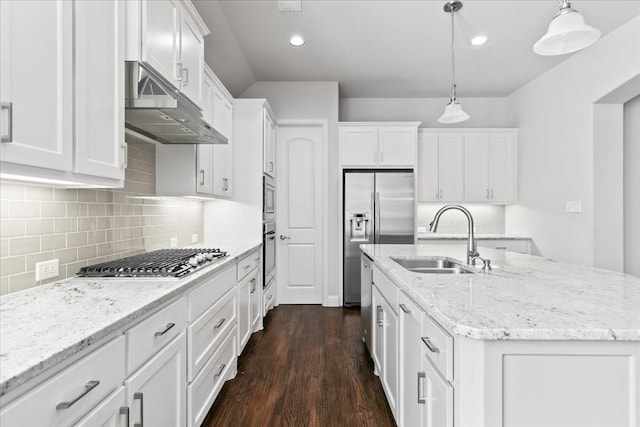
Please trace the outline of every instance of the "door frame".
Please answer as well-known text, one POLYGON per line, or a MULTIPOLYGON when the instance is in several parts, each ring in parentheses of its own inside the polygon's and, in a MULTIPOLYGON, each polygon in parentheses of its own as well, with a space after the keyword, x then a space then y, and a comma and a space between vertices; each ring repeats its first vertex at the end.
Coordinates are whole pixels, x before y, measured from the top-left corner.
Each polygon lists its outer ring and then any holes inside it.
MULTIPOLYGON (((328 220, 329 216, 328 205, 328 126, 329 124, 327 119, 278 119, 276 125, 276 139, 275 143, 276 151, 276 159, 278 147, 280 143, 280 133, 279 131, 281 127, 320 127, 322 135, 322 143, 320 159, 318 159, 319 165, 321 189, 320 193, 323 209, 318 212, 319 217, 319 222, 322 228, 320 233, 322 246, 321 257, 317 265, 320 269, 322 292, 322 306, 331 306, 329 299, 329 291, 328 280, 329 274, 328 261, 329 257, 328 252, 328 220)), ((278 183, 276 177, 276 225, 277 223, 277 214, 281 208, 277 194, 278 183)), ((276 304, 279 304, 279 296, 276 291, 276 304)), ((277 269, 276 271, 276 281, 277 279, 277 269)))

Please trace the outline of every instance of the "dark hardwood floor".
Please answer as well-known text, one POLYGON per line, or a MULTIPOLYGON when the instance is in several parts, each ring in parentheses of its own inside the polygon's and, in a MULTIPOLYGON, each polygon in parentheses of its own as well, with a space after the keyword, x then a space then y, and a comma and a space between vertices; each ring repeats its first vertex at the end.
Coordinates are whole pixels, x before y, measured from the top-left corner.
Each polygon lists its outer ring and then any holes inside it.
POLYGON ((204 422, 204 427, 235 426, 395 426, 394 421, 379 380, 373 373, 372 362, 361 339, 359 309, 329 308, 313 305, 281 305, 267 314, 264 330, 253 334, 238 362, 238 376, 226 383, 204 422))

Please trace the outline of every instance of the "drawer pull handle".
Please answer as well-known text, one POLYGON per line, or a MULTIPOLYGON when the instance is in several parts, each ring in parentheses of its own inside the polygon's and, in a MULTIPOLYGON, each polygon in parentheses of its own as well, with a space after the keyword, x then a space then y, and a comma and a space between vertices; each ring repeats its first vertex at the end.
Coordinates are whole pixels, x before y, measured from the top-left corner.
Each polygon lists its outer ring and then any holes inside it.
POLYGON ((420 404, 426 404, 426 399, 424 396, 424 384, 426 376, 425 372, 418 372, 417 375, 417 384, 418 388, 417 397, 417 403, 420 404))
POLYGON ((377 312, 377 325, 380 327, 384 326, 382 316, 383 311, 383 307, 381 306, 377 306, 376 310, 377 312))
POLYGON ((259 263, 260 261, 260 257, 254 259, 255 261, 255 262, 259 263))
POLYGON ((134 400, 139 400, 140 402, 140 423, 134 423, 134 427, 143 427, 143 393, 139 392, 135 392, 133 396, 134 400))
POLYGON ((162 336, 175 326, 175 323, 168 323, 163 331, 159 331, 154 333, 154 336, 157 337, 162 336))
POLYGON ((220 376, 225 368, 226 364, 222 364, 221 366, 220 364, 220 367, 218 371, 214 376, 214 378, 216 378, 220 376))
POLYGON ((496 246, 496 249, 501 249, 505 250, 508 248, 505 246, 496 246))
POLYGON ((60 403, 56 405, 56 410, 67 409, 72 406, 87 394, 99 385, 101 381, 92 380, 85 384, 83 392, 77 396, 77 397, 70 401, 60 403))
POLYGON ((431 338, 427 337, 422 337, 421 339, 422 341, 429 350, 430 351, 433 353, 440 353, 440 349, 432 344, 431 341, 432 341, 431 338))
POLYGON ((245 270, 251 268, 251 265, 246 265, 242 267, 245 269, 245 270))
POLYGON ((404 312, 408 314, 412 313, 411 312, 406 306, 405 304, 399 304, 399 306, 402 310, 404 312))
POLYGON ((129 407, 120 407, 119 412, 120 415, 122 415, 126 416, 126 426, 129 427, 130 425, 129 417, 130 413, 129 407))
POLYGON ((218 323, 214 326, 214 330, 219 328, 225 323, 226 319, 227 318, 223 318, 221 319, 220 319, 218 323))

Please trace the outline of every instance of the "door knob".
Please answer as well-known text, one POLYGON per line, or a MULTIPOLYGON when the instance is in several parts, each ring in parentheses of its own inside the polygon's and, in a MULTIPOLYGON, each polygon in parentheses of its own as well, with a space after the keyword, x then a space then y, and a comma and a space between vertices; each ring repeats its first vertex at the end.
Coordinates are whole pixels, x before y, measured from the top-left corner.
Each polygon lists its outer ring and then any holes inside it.
POLYGON ((289 240, 290 238, 291 237, 287 236, 281 234, 280 237, 281 240, 289 240))

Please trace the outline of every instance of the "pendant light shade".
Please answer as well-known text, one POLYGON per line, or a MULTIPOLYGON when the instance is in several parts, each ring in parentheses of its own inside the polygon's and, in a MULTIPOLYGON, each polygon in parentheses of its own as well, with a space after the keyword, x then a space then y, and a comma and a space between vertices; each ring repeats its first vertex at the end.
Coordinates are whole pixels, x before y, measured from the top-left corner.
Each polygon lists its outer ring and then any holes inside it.
POLYGON ((445 108, 443 115, 438 119, 439 122, 446 124, 462 122, 467 120, 471 117, 467 113, 463 111, 462 107, 454 98, 445 108))
POLYGON ((601 32, 597 29, 586 24, 582 15, 574 9, 572 9, 568 0, 562 0, 561 9, 552 20, 547 31, 535 44, 533 49, 536 54, 547 56, 567 54, 577 51, 589 46, 594 43, 600 38, 601 32))
POLYGON ((445 12, 451 14, 451 64, 452 78, 450 88, 450 101, 447 105, 443 114, 437 121, 445 124, 458 123, 469 119, 470 117, 467 113, 463 111, 462 107, 458 102, 456 98, 455 67, 455 56, 454 33, 454 13, 458 10, 462 8, 462 2, 455 0, 446 3, 443 8, 445 12))

